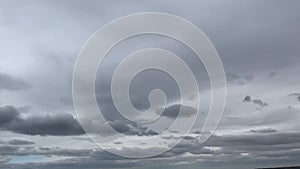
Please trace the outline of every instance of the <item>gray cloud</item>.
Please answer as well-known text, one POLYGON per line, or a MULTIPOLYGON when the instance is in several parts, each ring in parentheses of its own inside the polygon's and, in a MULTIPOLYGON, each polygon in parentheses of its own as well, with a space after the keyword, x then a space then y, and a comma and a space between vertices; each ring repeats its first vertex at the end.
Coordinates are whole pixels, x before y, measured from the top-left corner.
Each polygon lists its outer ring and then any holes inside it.
MULTIPOLYGON (((183 117, 189 117, 197 113, 197 109, 193 107, 192 107, 178 104, 175 104, 171 105, 166 108, 165 109, 163 113, 162 112, 162 116, 164 116, 172 119, 176 119, 178 116, 180 108, 181 107, 183 113, 183 117)), ((158 110, 157 112, 159 112, 158 110)))
POLYGON ((22 134, 35 135, 55 135, 59 136, 70 135, 76 135, 85 134, 79 123, 74 119, 72 115, 64 113, 60 114, 33 116, 25 119, 20 116, 20 114, 15 107, 11 106, 7 106, 3 107, 0 107, 0 129, 22 134))
POLYGON ((266 106, 268 106, 268 104, 267 103, 262 101, 263 100, 257 99, 252 99, 251 96, 247 95, 243 100, 243 102, 251 102, 261 107, 262 108, 266 106))
POLYGON ((0 107, 0 126, 8 124, 15 120, 16 117, 18 117, 19 113, 13 106, 6 106, 4 107, 0 107))
POLYGON ((268 105, 268 104, 259 99, 254 99, 252 102, 255 104, 259 105, 260 107, 264 107, 268 105))
POLYGON ((253 76, 248 75, 244 76, 241 76, 234 73, 226 73, 226 80, 232 84, 244 85, 252 81, 253 80, 253 76))
POLYGON ((243 100, 245 102, 251 102, 252 100, 251 96, 247 95, 243 100))
POLYGON ((300 93, 292 93, 288 96, 296 97, 299 102, 300 100, 300 93))
POLYGON ((275 129, 270 128, 266 128, 264 129, 254 129, 250 130, 250 132, 255 133, 274 133, 278 131, 275 129))
POLYGON ((19 152, 20 147, 16 146, 14 146, 8 145, 10 146, 4 145, 5 146, 1 145, 0 148, 0 150, 1 156, 12 155, 17 154, 18 150, 19 152))
POLYGON ((31 87, 31 85, 21 79, 18 79, 9 75, 10 74, 2 73, 0 71, 0 90, 12 90, 10 91, 18 90, 27 89, 31 87))
POLYGON ((0 146, 0 151, 1 149, 0 156, 13 155, 19 156, 34 155, 53 156, 53 155, 58 156, 67 156, 71 157, 84 156, 89 156, 92 154, 93 150, 94 149, 77 149, 79 150, 74 149, 70 149, 55 147, 35 147, 31 145, 3 145, 5 146, 0 146))
POLYGON ((8 143, 11 145, 30 145, 35 144, 35 142, 22 139, 12 139, 14 140, 10 140, 8 143))
POLYGON ((148 129, 148 127, 140 125, 141 124, 133 123, 129 123, 125 121, 119 120, 113 120, 115 121, 110 121, 109 124, 117 131, 123 134, 130 135, 145 136, 149 136, 158 135, 158 133, 150 129, 148 129))
POLYGON ((230 82, 238 82, 238 84, 244 84, 253 80, 253 76, 248 75, 243 77, 238 76, 237 74, 231 73, 227 73, 226 76, 227 81, 230 82))
POLYGON ((11 158, 7 156, 0 156, 0 165, 8 162, 12 159, 11 158))
MULTIPOLYGON (((31 135, 40 135, 44 136, 48 135, 59 136, 76 135, 80 135, 85 133, 76 119, 71 115, 66 113, 56 114, 51 114, 35 116, 31 116, 27 119, 22 118, 20 114, 15 107, 11 106, 7 106, 3 107, 0 107, 0 129, 17 133, 31 135)), ((152 130, 145 126, 139 124, 133 123, 123 120, 111 120, 113 121, 108 121, 111 126, 119 132, 128 135, 148 136, 157 135, 158 133, 152 130)))
POLYGON ((84 134, 84 132, 79 123, 74 118, 72 115, 65 113, 61 113, 63 114, 50 115, 38 116, 34 116, 27 119, 16 119, 16 121, 12 122, 10 126, 9 127, 13 132, 32 135, 55 135, 59 136, 72 135, 79 135, 84 134))
POLYGON ((300 133, 278 133, 274 132, 272 133, 258 134, 236 135, 232 135, 214 136, 211 138, 207 145, 212 146, 222 146, 220 147, 229 146, 270 146, 288 144, 299 143, 300 139, 300 133))
POLYGON ((273 77, 277 75, 279 73, 274 72, 272 72, 268 74, 269 77, 273 77))
POLYGON ((227 73, 226 76, 227 80, 230 81, 235 81, 241 78, 237 75, 232 73, 227 73))

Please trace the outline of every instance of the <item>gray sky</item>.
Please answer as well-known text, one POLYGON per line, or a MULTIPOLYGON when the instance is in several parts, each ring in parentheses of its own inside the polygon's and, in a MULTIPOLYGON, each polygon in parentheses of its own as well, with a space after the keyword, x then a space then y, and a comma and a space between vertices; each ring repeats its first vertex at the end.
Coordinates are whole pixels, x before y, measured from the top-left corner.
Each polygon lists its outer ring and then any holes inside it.
MULTIPOLYGON (((104 1, 64 0, 42 1, 35 0, 21 1, 0 1, 0 168, 48 168, 55 169, 84 168, 88 169, 105 168, 206 168, 210 169, 223 168, 249 168, 288 165, 300 165, 300 135, 299 131, 300 109, 300 80, 299 76, 300 50, 300 0, 238 0, 176 1, 172 0, 158 1, 104 1), (190 67, 196 76, 202 100, 200 114, 192 131, 179 145, 165 153, 148 159, 128 159, 116 156, 102 150, 90 141, 77 121, 72 102, 72 74, 77 55, 88 38, 99 28, 113 19, 137 12, 164 12, 177 15, 190 21, 206 33, 215 46, 224 65, 227 76, 228 92, 226 106, 222 120, 216 132, 205 144, 198 144, 197 139, 208 110, 210 101, 210 86, 205 68, 193 53, 179 42, 165 37, 150 35, 135 37, 122 42, 109 53, 98 71, 95 91, 101 108, 109 124, 117 130, 131 137, 150 137, 157 135, 171 124, 177 116, 179 95, 178 88, 172 79, 161 72, 147 71, 137 77, 132 83, 130 91, 132 104, 142 111, 149 107, 148 92, 155 88, 161 88, 166 92, 170 106, 158 121, 145 125, 138 125, 125 119, 118 114, 112 103, 109 87, 113 71, 123 58, 139 49, 154 47, 170 50, 182 58, 190 67)), ((151 151, 152 145, 133 145, 131 150, 140 151, 151 151)), ((119 151, 132 151, 122 148, 122 140, 115 140, 111 146, 119 151)), ((175 130, 167 139, 181 139, 175 130)))

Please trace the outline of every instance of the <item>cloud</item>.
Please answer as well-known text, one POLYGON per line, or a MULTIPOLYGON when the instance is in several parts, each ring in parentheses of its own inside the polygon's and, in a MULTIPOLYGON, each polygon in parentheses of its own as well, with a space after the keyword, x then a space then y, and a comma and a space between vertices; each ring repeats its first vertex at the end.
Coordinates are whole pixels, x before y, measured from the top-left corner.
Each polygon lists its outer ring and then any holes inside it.
POLYGON ((209 142, 208 140, 207 146, 222 146, 220 147, 229 146, 243 146, 247 147, 252 146, 266 146, 285 145, 299 143, 300 139, 300 133, 293 132, 289 133, 268 132, 270 133, 260 134, 255 133, 251 134, 231 135, 223 135, 217 136, 219 135, 213 135, 210 140, 209 142))
POLYGON ((277 75, 279 73, 273 72, 272 72, 268 74, 268 77, 273 77, 277 75))
POLYGON ((12 139, 14 140, 10 140, 8 143, 11 145, 30 145, 35 144, 35 142, 21 139, 12 139))
POLYGON ((264 107, 268 105, 268 104, 259 99, 256 99, 252 101, 253 103, 259 105, 260 107, 264 107))
POLYGON ((237 75, 232 73, 227 73, 226 75, 226 79, 229 81, 235 81, 241 78, 237 75))
POLYGON ((115 121, 110 121, 109 124, 117 131, 123 134, 128 135, 146 136, 149 136, 158 135, 158 133, 150 129, 148 129, 148 127, 140 125, 141 124, 133 123, 127 123, 126 121, 120 120, 113 120, 115 121))
POLYGON ((243 102, 251 102, 252 100, 252 99, 248 94, 243 100, 243 102))
POLYGON ((0 73, 0 90, 11 90, 9 91, 20 90, 27 89, 31 87, 31 85, 21 79, 18 79, 9 75, 9 74, 4 73, 0 73))
POLYGON ((6 106, 4 107, 0 107, 0 129, 2 130, 11 131, 15 133, 25 134, 30 135, 40 135, 44 136, 49 135, 60 136, 75 135, 79 135, 84 134, 84 132, 80 125, 77 121, 72 115, 66 113, 56 114, 52 114, 35 116, 31 116, 27 118, 22 118, 20 114, 15 107, 11 106, 6 106))
MULTIPOLYGON (((80 135, 85 133, 78 121, 71 115, 66 113, 55 114, 51 114, 31 116, 27 118, 22 118, 20 114, 15 107, 11 106, 6 106, 4 107, 0 107, 0 129, 17 133, 31 135, 39 135, 44 136, 48 135, 57 136, 61 136, 80 135)), ((145 126, 139 124, 133 123, 128 122, 124 120, 115 120, 111 121, 108 121, 111 126, 119 132, 128 135, 147 136, 158 135, 158 133, 152 130, 145 126)))
POLYGON ((36 147, 32 145, 3 145, 5 146, 0 146, 0 158, 1 156, 12 155, 18 156, 35 155, 54 156, 67 156, 71 157, 82 156, 90 156, 93 151, 93 149, 84 148, 82 149, 71 149, 56 147, 36 147))
MULTIPOLYGON (((183 112, 182 117, 189 117, 196 114, 197 113, 197 109, 193 107, 192 107, 178 104, 175 104, 171 105, 166 108, 165 109, 163 113, 162 112, 162 116, 164 116, 172 119, 176 119, 178 117, 180 108, 181 106, 182 114, 183 112)), ((159 112, 161 111, 157 111, 157 113, 159 112)))
POLYGON ((0 156, 0 164, 3 164, 8 162, 12 159, 10 157, 6 156, 0 156))
POLYGON ((9 124, 10 122, 14 121, 17 116, 18 118, 19 112, 12 106, 6 106, 4 107, 0 107, 0 128, 3 125, 9 124))
POLYGON ((247 95, 243 100, 243 102, 247 102, 250 103, 251 102, 261 107, 262 108, 266 106, 268 106, 268 104, 267 103, 262 101, 263 100, 258 99, 254 99, 252 100, 251 96, 247 95))
POLYGON ((257 129, 259 130, 254 129, 250 130, 250 132, 255 133, 274 133, 278 131, 275 129, 270 128, 266 128, 264 129, 257 129))
POLYGON ((58 136, 73 135, 79 135, 84 134, 84 132, 77 120, 71 115, 66 113, 63 113, 59 114, 55 114, 51 115, 51 114, 39 116, 33 116, 27 119, 19 119, 13 122, 11 126, 9 126, 10 129, 15 132, 24 134, 35 135, 54 135, 58 136))
POLYGON ((227 73, 226 76, 227 81, 232 82, 238 82, 240 84, 246 84, 244 83, 249 82, 253 80, 253 76, 248 75, 243 77, 241 77, 233 73, 227 73))
POLYGON ((300 100, 300 93, 292 93, 288 96, 296 97, 299 102, 300 100))
POLYGON ((19 151, 20 147, 16 146, 6 145, 2 146, 1 144, 0 149, 0 156, 13 155, 17 153, 19 151))

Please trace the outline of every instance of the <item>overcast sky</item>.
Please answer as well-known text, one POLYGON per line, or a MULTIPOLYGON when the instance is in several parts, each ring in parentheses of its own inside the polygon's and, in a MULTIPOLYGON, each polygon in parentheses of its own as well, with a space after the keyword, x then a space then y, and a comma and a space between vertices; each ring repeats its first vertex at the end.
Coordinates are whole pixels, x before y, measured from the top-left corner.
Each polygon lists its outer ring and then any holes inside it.
MULTIPOLYGON (((146 169, 159 168, 194 168, 215 169, 219 168, 232 169, 263 167, 300 165, 300 80, 299 76, 300 68, 300 0, 207 0, 203 1, 191 0, 184 1, 174 0, 141 0, 137 1, 125 0, 112 1, 58 0, 47 1, 33 0, 22 1, 12 0, 0 0, 0 151, 0 168, 29 168, 73 169, 78 168, 92 169, 105 168, 142 168, 146 169), (191 132, 180 144, 167 152, 157 156, 145 159, 128 159, 111 154, 97 147, 86 135, 77 119, 72 101, 72 75, 76 59, 80 50, 89 37, 99 28, 113 19, 137 12, 165 12, 185 18, 197 26, 210 38, 219 54, 224 66, 227 77, 228 93, 225 110, 219 127, 209 140, 203 144, 198 143, 199 132, 207 115, 210 102, 210 84, 204 67, 191 50, 177 41, 166 37, 147 35, 131 38, 117 45, 107 56, 98 71, 95 91, 98 103, 106 119, 113 128, 129 137, 146 138, 156 136, 175 121, 180 106, 177 102, 180 97, 179 92, 174 80, 161 72, 150 70, 138 75, 132 82, 130 93, 132 103, 139 111, 149 108, 148 95, 153 88, 159 88, 165 91, 168 99, 168 107, 159 120, 149 124, 138 124, 131 122, 118 114, 112 102, 110 91, 111 77, 116 67, 126 56, 137 50, 152 47, 167 49, 181 57, 189 66, 195 75, 200 89, 201 103, 199 115, 191 132)), ((146 152, 159 147, 152 145, 131 145, 130 149, 124 147, 120 139, 110 143, 112 148, 118 151, 137 151, 146 152)), ((173 132, 166 139, 180 140, 180 133, 173 132)))

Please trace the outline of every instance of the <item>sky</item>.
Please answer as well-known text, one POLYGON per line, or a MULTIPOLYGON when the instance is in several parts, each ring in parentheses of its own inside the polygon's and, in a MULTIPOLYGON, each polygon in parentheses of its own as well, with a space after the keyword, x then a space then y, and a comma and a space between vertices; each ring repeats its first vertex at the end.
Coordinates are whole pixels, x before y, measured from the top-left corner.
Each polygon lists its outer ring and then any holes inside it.
MULTIPOLYGON (((15 169, 24 168, 67 169, 76 168, 95 169, 140 168, 144 169, 163 168, 218 169, 216 168, 232 169, 300 165, 300 80, 299 76, 300 50, 300 1, 296 0, 189 0, 141 1, 125 0, 108 1, 60 0, 45 1, 31 0, 0 0, 0 152, 0 168, 15 169), (148 95, 151 90, 158 88, 166 93, 168 104, 162 115, 157 121, 146 124, 139 124, 130 121, 120 115, 113 104, 110 89, 112 75, 119 63, 127 56, 137 50, 153 47, 169 50, 176 54, 190 67, 196 78, 201 99, 201 106, 194 126, 186 137, 182 137, 178 131, 174 131, 161 139, 176 141, 182 139, 180 143, 166 152, 153 157, 137 159, 120 157, 102 149, 92 142, 81 127, 75 112, 72 99, 72 76, 77 56, 88 38, 102 26, 114 19, 138 12, 163 12, 179 16, 188 20, 201 29, 213 43, 223 63, 227 79, 227 98, 224 113, 218 128, 203 145, 198 142, 199 135, 210 106, 210 85, 208 75, 202 63, 190 49, 174 39, 153 35, 137 36, 123 41, 110 51, 99 67, 96 78, 95 89, 98 104, 106 120, 114 129, 130 138, 141 139, 157 136, 172 124, 178 115, 180 94, 174 79, 162 72, 151 70, 138 74, 130 86, 130 98, 134 106, 141 111, 150 107, 148 95)), ((143 154, 163 147, 155 144, 138 144, 124 145, 125 140, 120 138, 108 143, 115 152, 125 152, 137 151, 143 154)), ((180 118, 190 118, 192 113, 180 118)), ((193 107, 186 107, 193 112, 193 107)))

